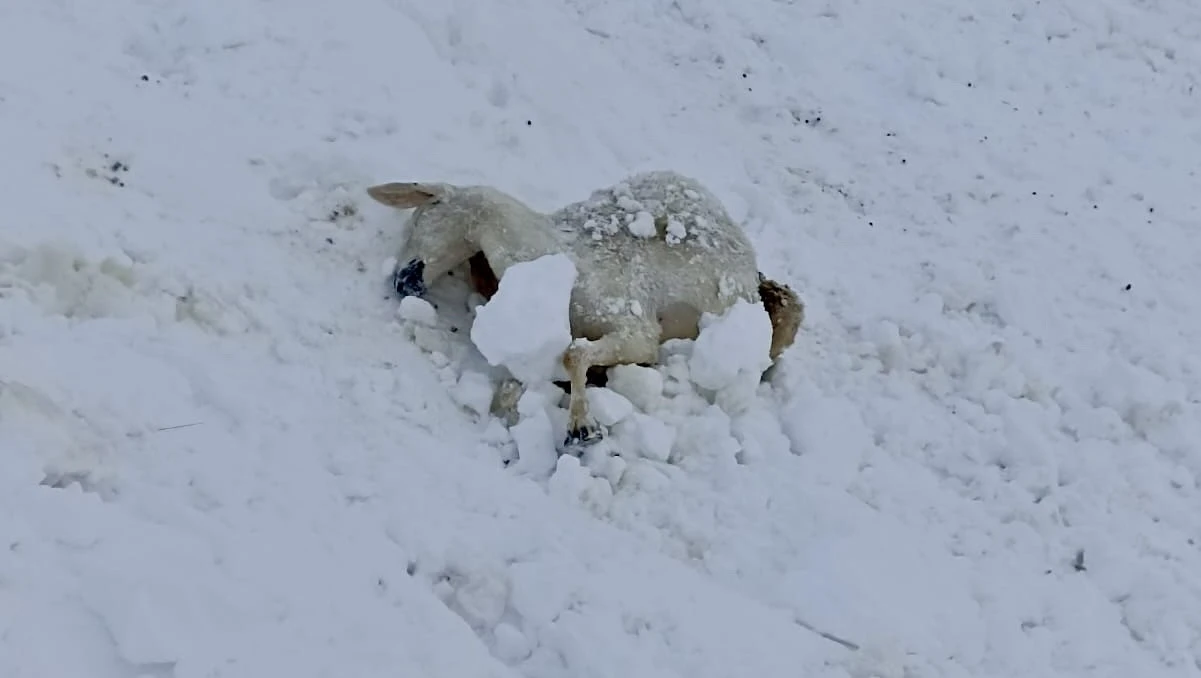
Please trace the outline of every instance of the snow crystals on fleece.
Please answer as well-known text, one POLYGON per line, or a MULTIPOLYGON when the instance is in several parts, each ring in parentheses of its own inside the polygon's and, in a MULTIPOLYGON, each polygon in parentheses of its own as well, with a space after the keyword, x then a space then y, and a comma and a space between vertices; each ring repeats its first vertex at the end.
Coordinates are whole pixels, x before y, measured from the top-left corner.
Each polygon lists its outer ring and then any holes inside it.
POLYGON ((711 193, 694 179, 670 171, 660 170, 636 174, 610 187, 595 190, 588 199, 562 207, 552 215, 554 219, 563 229, 581 229, 597 241, 616 234, 623 228, 636 238, 658 238, 660 225, 664 228, 663 238, 670 245, 679 244, 692 235, 702 246, 714 246, 714 221, 725 218, 725 208, 711 193))

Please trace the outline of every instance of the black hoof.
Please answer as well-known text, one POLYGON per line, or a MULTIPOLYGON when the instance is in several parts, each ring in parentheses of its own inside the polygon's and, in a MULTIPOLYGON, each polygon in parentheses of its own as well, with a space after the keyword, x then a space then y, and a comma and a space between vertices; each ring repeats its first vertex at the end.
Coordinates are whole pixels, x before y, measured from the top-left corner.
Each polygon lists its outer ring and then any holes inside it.
POLYGON ((582 426, 568 431, 564 444, 565 447, 572 448, 586 447, 599 442, 604 438, 604 433, 601 427, 594 424, 582 426))
POLYGON ((402 297, 411 296, 423 297, 427 290, 424 280, 424 261, 415 258, 405 266, 395 271, 392 281, 394 290, 402 297))

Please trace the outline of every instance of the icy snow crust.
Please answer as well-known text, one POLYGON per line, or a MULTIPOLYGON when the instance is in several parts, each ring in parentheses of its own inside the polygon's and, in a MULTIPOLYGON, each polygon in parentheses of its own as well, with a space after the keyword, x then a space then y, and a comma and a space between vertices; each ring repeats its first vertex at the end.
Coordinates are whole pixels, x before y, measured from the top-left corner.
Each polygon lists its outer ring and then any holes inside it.
POLYGON ((1014 1, 1003 3, 553 2, 141 3, 56 3, 0 2, 0 185, 7 191, 0 248, 0 676, 73 678, 325 676, 984 677, 1201 676, 1201 453, 1201 332, 1195 75, 1201 65, 1193 2, 1014 1), (613 369, 606 391, 590 397, 614 428, 607 454, 515 458, 563 425, 553 386, 526 394, 521 442, 485 413, 496 373, 470 343, 471 300, 458 275, 432 296, 437 312, 390 297, 380 267, 402 238, 396 215, 365 198, 363 187, 394 178, 493 184, 549 212, 637 170, 674 167, 710 185, 757 245, 764 273, 798 287, 807 301, 807 326, 768 386, 697 387, 690 341, 665 345, 660 367, 613 369), (858 644, 854 651, 811 632, 801 622, 858 644))

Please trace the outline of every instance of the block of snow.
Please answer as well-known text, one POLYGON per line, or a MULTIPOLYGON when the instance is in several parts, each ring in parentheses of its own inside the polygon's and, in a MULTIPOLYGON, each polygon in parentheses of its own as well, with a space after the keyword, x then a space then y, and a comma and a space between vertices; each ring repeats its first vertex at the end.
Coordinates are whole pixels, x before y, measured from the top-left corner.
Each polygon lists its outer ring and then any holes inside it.
POLYGON ((599 476, 605 479, 610 483, 611 487, 616 487, 620 482, 628 466, 628 462, 620 456, 607 456, 603 462, 597 464, 593 469, 599 476))
POLYGON ((578 505, 588 509, 598 516, 603 515, 608 511, 613 499, 611 484, 605 479, 594 477, 589 469, 583 466, 578 459, 570 455, 564 455, 558 458, 555 471, 548 482, 548 492, 559 500, 578 505))
POLYGON ((677 244, 684 240, 687 236, 687 229, 683 222, 674 217, 669 217, 666 233, 666 239, 667 243, 672 245, 677 244))
POLYGON ((614 392, 623 396, 641 410, 648 411, 661 399, 664 386, 663 377, 657 369, 635 365, 618 365, 609 369, 607 387, 614 392))
POLYGON ((656 233, 656 228, 653 216, 648 212, 644 211, 640 211, 635 214, 633 219, 628 223, 627 227, 630 233, 638 237, 647 238, 653 237, 656 233))
POLYGON ((575 265, 565 254, 553 254, 512 266, 502 275, 497 292, 488 303, 478 309, 471 332, 471 339, 490 364, 507 368, 514 377, 525 383, 550 381, 561 362, 562 353, 572 341, 569 320, 569 307, 571 291, 577 276, 575 265))
POLYGON ((431 303, 417 296, 407 296, 401 299, 398 310, 398 315, 402 320, 416 324, 431 327, 436 325, 437 319, 437 312, 431 303))
POLYGON ((631 414, 635 409, 630 400, 618 393, 608 388, 595 388, 591 387, 586 390, 586 396, 591 413, 598 423, 604 426, 612 426, 631 414))
POLYGON ((527 475, 544 476, 554 468, 557 455, 556 442, 549 416, 544 413, 524 419, 509 430, 518 449, 518 461, 513 465, 516 472, 527 475))
POLYGON ((456 401, 476 414, 481 416, 489 413, 493 396, 493 386, 491 380, 483 373, 472 371, 467 371, 460 376, 454 389, 452 395, 456 401))
POLYGON ((770 353, 772 330, 770 318, 762 305, 739 300, 721 316, 707 313, 702 316, 699 333, 689 363, 692 381, 700 387, 717 391, 751 375, 757 379, 771 364, 770 353))
POLYGON ((623 427, 624 439, 629 441, 636 449, 638 454, 646 458, 661 462, 666 462, 670 455, 677 435, 674 427, 655 417, 637 412, 627 419, 623 427))
POLYGON ((739 416, 732 419, 730 431, 743 448, 737 455, 738 463, 747 464, 769 456, 780 457, 789 454, 792 449, 792 440, 784 433, 779 417, 767 408, 749 408, 739 416))
POLYGON ((518 410, 521 420, 509 430, 518 450, 518 460, 514 466, 515 472, 542 477, 548 475, 555 469, 558 456, 555 427, 547 410, 549 406, 546 396, 534 390, 527 390, 518 402, 518 410))
POLYGON ((583 466, 578 459, 570 455, 563 455, 557 459, 554 473, 549 480, 547 489, 550 494, 562 500, 573 502, 577 501, 579 497, 593 478, 589 470, 583 466))

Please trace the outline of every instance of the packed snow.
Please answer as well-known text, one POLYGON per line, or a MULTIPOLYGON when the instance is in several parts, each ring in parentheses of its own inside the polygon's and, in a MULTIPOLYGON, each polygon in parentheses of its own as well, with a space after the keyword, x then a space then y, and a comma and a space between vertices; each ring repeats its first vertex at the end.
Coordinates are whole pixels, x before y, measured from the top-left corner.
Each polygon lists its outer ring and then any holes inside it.
MULTIPOLYGON (((0 2, 0 183, 8 199, 0 228, 0 677, 234 678, 267 676, 921 678, 1201 676, 1201 237, 1197 179, 1201 11, 1185 0, 1009 0, 1003 3, 864 3, 358 0, 331 3, 0 2), (587 397, 610 435, 578 456, 561 455, 564 393, 541 372, 529 375, 511 426, 490 414, 492 394, 511 366, 563 343, 546 316, 516 326, 522 296, 499 299, 493 326, 460 270, 424 300, 397 300, 384 279, 404 234, 403 215, 370 201, 364 187, 389 180, 492 184, 548 213, 635 172, 661 167, 695 177, 713 191, 755 242, 764 274, 795 287, 807 304, 805 328, 765 382, 746 377, 762 365, 764 318, 751 305, 711 320, 701 339, 665 343, 657 365, 616 367, 587 397), (494 366, 479 349, 504 348, 494 366)), ((671 233, 690 238, 704 226, 685 220, 671 233)))
POLYGON ((577 273, 575 265, 566 254, 553 254, 511 266, 500 280, 496 294, 485 304, 476 309, 470 336, 475 346, 491 365, 503 367, 513 376, 524 383, 543 383, 563 373, 560 357, 572 342, 569 319, 571 294, 577 273))
POLYGON ((632 215, 628 222, 627 227, 631 234, 637 237, 644 238, 651 238, 657 236, 657 231, 654 220, 651 214, 644 210, 640 210, 632 215))
POLYGON ((772 362, 769 356, 772 334, 771 320, 762 305, 738 301, 722 315, 705 313, 700 320, 700 335, 696 338, 688 366, 693 380, 699 387, 716 391, 725 389, 740 383, 756 383, 772 362))

